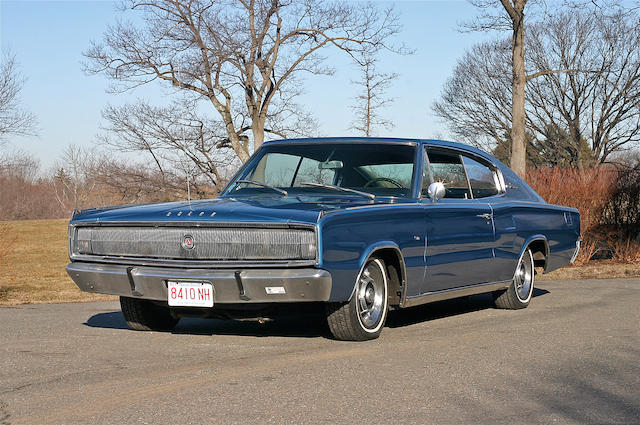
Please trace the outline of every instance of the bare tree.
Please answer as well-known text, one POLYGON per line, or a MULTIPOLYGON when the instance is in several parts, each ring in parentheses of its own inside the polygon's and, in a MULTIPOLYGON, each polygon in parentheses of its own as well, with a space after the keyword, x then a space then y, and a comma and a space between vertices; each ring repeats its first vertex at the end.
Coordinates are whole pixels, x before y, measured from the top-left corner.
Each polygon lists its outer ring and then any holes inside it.
POLYGON ((169 107, 156 107, 144 102, 116 107, 108 105, 103 111, 103 117, 106 121, 105 134, 98 136, 102 142, 122 152, 141 152, 148 155, 162 179, 180 169, 185 169, 184 160, 186 159, 194 166, 189 178, 196 180, 200 177, 206 178, 212 186, 218 186, 223 178, 221 168, 232 165, 234 157, 230 142, 220 121, 207 119, 198 114, 197 107, 193 102, 173 102, 169 107))
POLYGON ((555 15, 542 24, 531 28, 529 62, 534 69, 561 69, 592 70, 588 72, 547 73, 540 78, 530 80, 527 89, 528 105, 527 110, 531 131, 544 135, 544 129, 539 127, 539 122, 565 130, 577 157, 585 140, 591 148, 591 161, 604 162, 611 154, 628 148, 640 140, 640 32, 636 16, 619 13, 599 17, 589 13, 573 11, 555 15))
POLYGON ((503 145, 509 140, 512 119, 511 96, 511 78, 509 70, 511 65, 510 48, 510 41, 482 42, 472 47, 457 63, 450 78, 446 81, 441 94, 441 99, 435 102, 432 108, 435 114, 443 119, 453 134, 464 141, 475 145, 486 150, 492 150, 498 145, 503 145))
POLYGON ((62 208, 73 209, 80 209, 86 207, 86 201, 93 191, 95 187, 95 182, 92 178, 93 172, 97 167, 97 157, 95 151, 74 145, 68 145, 64 150, 60 158, 56 163, 54 167, 56 171, 53 177, 53 183, 56 199, 62 208))
POLYGON ((496 29, 508 29, 512 32, 511 43, 512 86, 511 91, 511 117, 512 123, 510 133, 510 138, 512 142, 511 159, 511 168, 518 174, 522 176, 526 173, 525 96, 525 85, 526 81, 525 68, 525 13, 524 13, 528 0, 469 0, 471 4, 484 10, 485 12, 478 23, 470 26, 473 29, 481 30, 496 29), (504 13, 495 14, 489 11, 500 7, 504 13))
POLYGON ((382 116, 381 110, 388 106, 394 99, 390 97, 386 97, 386 92, 392 83, 400 74, 394 73, 383 73, 378 70, 378 59, 375 52, 365 51, 356 61, 361 71, 361 79, 350 82, 357 86, 360 90, 355 98, 355 102, 351 107, 354 112, 355 116, 350 128, 360 132, 367 137, 372 135, 377 127, 383 127, 389 129, 393 128, 393 123, 382 116))
POLYGON ((150 82, 159 80, 197 99, 205 99, 217 111, 230 146, 241 161, 248 159, 250 152, 249 130, 255 147, 261 146, 266 133, 281 134, 280 128, 298 120, 299 114, 287 106, 300 88, 299 74, 330 74, 333 70, 325 62, 321 52, 329 46, 353 55, 368 46, 388 46, 389 39, 400 30, 393 9, 382 10, 370 4, 337 2, 317 0, 165 0, 154 2, 131 0, 122 5, 139 12, 142 24, 137 26, 129 22, 120 22, 106 31, 102 43, 95 43, 85 52, 88 62, 85 69, 90 73, 104 73, 114 80, 114 90, 128 90, 150 82))
MULTIPOLYGON (((527 150, 528 163, 535 163, 575 165, 606 161, 610 154, 634 145, 640 138, 640 31, 635 23, 637 18, 630 15, 595 15, 589 12, 570 11, 556 14, 544 21, 529 27, 526 63, 529 74, 526 87, 526 126, 525 137, 531 148, 527 150), (567 71, 547 72, 551 69, 567 71)), ((473 47, 459 62, 443 90, 442 99, 433 105, 434 112, 448 122, 452 132, 464 140, 488 149, 495 149, 504 158, 511 146, 510 127, 512 121, 511 82, 507 71, 510 67, 510 41, 483 42, 473 47)))
POLYGON ((3 56, 0 65, 0 142, 9 135, 33 135, 36 131, 36 118, 32 113, 27 111, 22 108, 20 100, 20 94, 24 85, 24 81, 19 72, 15 57, 8 53, 3 56))
MULTIPOLYGON (((511 150, 510 166, 519 175, 524 176, 526 169, 526 149, 527 145, 526 134, 525 89, 526 81, 549 74, 578 71, 571 69, 544 69, 528 75, 525 68, 525 7, 529 13, 529 5, 537 3, 544 5, 546 10, 546 2, 542 0, 468 0, 471 4, 484 11, 478 21, 465 25, 470 30, 508 30, 512 33, 511 38, 511 126, 510 130, 511 150)), ((589 3, 597 8, 602 3, 598 0, 584 0, 580 2, 583 6, 589 3)))
POLYGON ((37 178, 40 170, 40 162, 32 155, 20 150, 10 151, 0 152, 0 175, 6 176, 10 176, 19 180, 28 182, 33 181, 37 178))
MULTIPOLYGON (((161 173, 155 168, 150 167, 146 164, 135 163, 131 161, 115 160, 106 160, 101 162, 99 167, 94 172, 93 178, 108 203, 161 202, 187 199, 187 185, 183 174, 179 175, 169 171, 161 173)), ((199 199, 211 197, 217 193, 214 187, 199 179, 190 180, 192 198, 199 199)))

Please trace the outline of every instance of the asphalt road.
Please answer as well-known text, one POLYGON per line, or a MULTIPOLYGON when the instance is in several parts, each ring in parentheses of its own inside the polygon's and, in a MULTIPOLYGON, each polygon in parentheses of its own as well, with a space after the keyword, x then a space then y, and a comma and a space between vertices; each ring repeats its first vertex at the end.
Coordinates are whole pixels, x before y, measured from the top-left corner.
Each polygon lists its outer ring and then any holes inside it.
POLYGON ((117 303, 34 305, 0 308, 0 423, 81 423, 102 424, 131 423, 290 423, 375 423, 382 424, 509 423, 640 423, 640 279, 540 282, 530 308, 519 311, 493 310, 490 298, 484 295, 433 304, 391 314, 380 340, 354 344, 331 340, 321 321, 312 318, 263 324, 192 319, 183 319, 174 333, 136 332, 127 330, 117 303))

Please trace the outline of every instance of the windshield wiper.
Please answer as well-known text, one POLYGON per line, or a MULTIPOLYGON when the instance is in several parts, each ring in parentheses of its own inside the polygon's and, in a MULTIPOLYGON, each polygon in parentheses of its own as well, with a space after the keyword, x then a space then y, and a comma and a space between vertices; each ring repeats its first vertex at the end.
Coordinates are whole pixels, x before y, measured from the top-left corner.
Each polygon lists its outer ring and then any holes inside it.
POLYGON ((353 193, 370 198, 371 199, 375 199, 375 195, 370 193, 357 190, 349 188, 342 187, 334 185, 325 184, 309 182, 301 182, 300 184, 303 186, 320 187, 338 190, 341 191, 353 193))
POLYGON ((271 189, 281 194, 286 197, 287 195, 288 197, 288 192, 284 190, 264 183, 252 180, 236 180, 235 183, 237 184, 239 183, 252 184, 271 189))

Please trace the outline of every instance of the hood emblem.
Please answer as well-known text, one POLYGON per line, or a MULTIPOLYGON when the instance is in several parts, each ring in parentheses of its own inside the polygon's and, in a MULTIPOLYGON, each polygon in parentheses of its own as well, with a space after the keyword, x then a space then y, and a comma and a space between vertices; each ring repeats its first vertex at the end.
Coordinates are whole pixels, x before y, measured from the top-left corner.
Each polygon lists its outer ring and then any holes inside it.
POLYGON ((189 235, 185 235, 181 244, 182 248, 186 250, 190 250, 194 248, 194 240, 193 236, 189 235))
MULTIPOLYGON (((166 213, 166 215, 167 217, 172 216, 173 212, 170 211, 166 213)), ((189 211, 191 212, 187 213, 187 216, 191 216, 196 211, 189 211)), ((202 216, 206 213, 203 211, 202 211, 198 214, 198 216, 202 216)), ((180 216, 184 213, 181 211, 180 211, 175 215, 180 216)), ((216 215, 216 213, 215 211, 210 214, 210 217, 212 217, 216 215)))

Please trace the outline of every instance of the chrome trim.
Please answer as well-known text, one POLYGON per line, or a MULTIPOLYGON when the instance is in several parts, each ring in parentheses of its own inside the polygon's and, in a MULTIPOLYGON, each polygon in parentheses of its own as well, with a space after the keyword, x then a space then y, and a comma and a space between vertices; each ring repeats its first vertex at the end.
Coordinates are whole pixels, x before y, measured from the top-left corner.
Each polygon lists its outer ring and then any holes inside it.
POLYGON ((484 283, 454 288, 431 292, 407 298, 401 306, 402 308, 411 307, 432 302, 456 298, 464 296, 473 295, 507 288, 511 283, 511 281, 499 281, 501 282, 484 283))
POLYGON ((280 267, 293 268, 316 266, 317 260, 296 260, 274 261, 265 260, 239 261, 178 260, 164 259, 154 259, 139 257, 117 257, 81 255, 77 254, 70 258, 75 262, 85 262, 145 266, 185 268, 201 269, 210 268, 276 268, 280 267))
POLYGON ((579 240, 576 240, 576 247, 574 252, 570 260, 570 264, 574 263, 578 256, 581 244, 581 239, 577 239, 579 240))
POLYGON ((167 280, 209 282, 213 284, 215 305, 227 303, 270 303, 327 301, 331 295, 332 279, 329 271, 313 268, 289 269, 215 270, 173 269, 146 267, 132 267, 94 263, 71 262, 66 269, 69 275, 81 290, 88 292, 108 294, 167 302, 167 280), (285 288, 285 294, 270 294, 265 288, 271 286, 280 286, 285 288))
POLYGON ((164 267, 197 268, 226 268, 243 267, 250 268, 263 267, 267 268, 284 267, 297 267, 318 266, 320 255, 318 226, 314 224, 291 222, 284 223, 262 222, 217 222, 205 221, 201 222, 185 221, 150 221, 111 221, 107 222, 93 221, 82 222, 70 223, 68 232, 69 258, 74 261, 93 262, 100 262, 114 264, 141 265, 147 265, 164 267), (198 228, 203 227, 245 228, 296 229, 312 230, 315 236, 316 250, 315 259, 303 260, 222 260, 215 261, 207 260, 191 260, 120 256, 86 255, 74 253, 77 227, 103 227, 188 227, 198 228))
MULTIPOLYGON (((395 207, 414 207, 420 205, 412 202, 404 202, 402 203, 384 203, 369 205, 364 205, 351 207, 347 207, 340 210, 327 211, 327 214, 344 211, 353 211, 363 209, 372 208, 395 207)), ((404 199, 409 199, 407 198, 401 198, 404 199)))
MULTIPOLYGON (((503 196, 506 192, 506 186, 504 186, 504 177, 500 168, 490 159, 478 154, 478 153, 467 150, 463 147, 445 147, 437 145, 431 145, 427 142, 423 144, 427 155, 427 161, 429 161, 427 150, 443 151, 448 154, 453 155, 457 154, 460 158, 463 168, 471 197, 471 198, 465 200, 487 199, 489 198, 503 196), (500 183, 496 189, 498 189, 498 193, 494 195, 479 198, 475 198, 470 183, 462 155, 466 156, 490 169, 497 176, 500 183)), ((430 163, 428 162, 430 173, 431 173, 430 163)), ((431 179, 433 182, 433 178, 431 175, 431 179)), ((455 198, 447 198, 450 199, 457 199, 455 198)), ((426 199, 421 197, 420 197, 420 199, 426 199)))
POLYGON ((301 139, 286 139, 265 141, 262 146, 270 146, 316 144, 381 144, 404 145, 406 146, 417 145, 424 142, 420 139, 381 138, 367 138, 369 139, 343 137, 330 138, 311 138, 307 140, 301 139))
MULTIPOLYGON (((389 244, 376 246, 375 244, 368 246, 369 250, 373 245, 373 247, 362 264, 359 271, 358 276, 360 275, 366 266, 367 262, 373 257, 376 252, 386 249, 393 249, 398 257, 400 263, 400 267, 399 274, 400 284, 402 288, 402 293, 400 297, 400 305, 402 305, 403 301, 406 297, 407 284, 406 275, 406 265, 401 251, 397 245, 391 245, 389 244)), ((349 297, 349 301, 354 295, 357 287, 358 282, 357 278, 354 283, 352 291, 349 297)), ((365 249, 364 253, 368 252, 365 249)))
POLYGON ((547 268, 549 264, 550 251, 547 238, 543 235, 534 235, 526 239, 520 252, 516 263, 516 267, 514 271, 513 279, 515 279, 515 275, 517 272, 518 266, 524 254, 528 248, 531 243, 537 241, 543 241, 545 246, 545 262, 544 273, 546 273, 547 268))
POLYGON ((156 227, 229 227, 278 228, 296 228, 315 229, 317 225, 308 223, 286 222, 279 223, 269 222, 232 222, 210 221, 202 220, 204 221, 86 221, 74 222, 69 225, 76 227, 120 226, 125 227, 133 226, 156 227))

